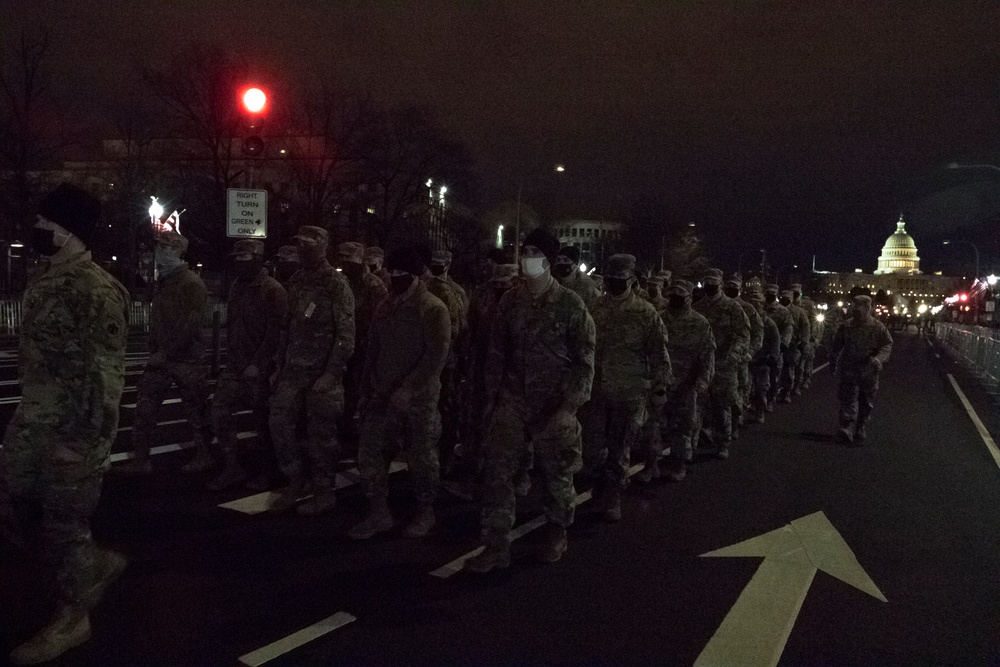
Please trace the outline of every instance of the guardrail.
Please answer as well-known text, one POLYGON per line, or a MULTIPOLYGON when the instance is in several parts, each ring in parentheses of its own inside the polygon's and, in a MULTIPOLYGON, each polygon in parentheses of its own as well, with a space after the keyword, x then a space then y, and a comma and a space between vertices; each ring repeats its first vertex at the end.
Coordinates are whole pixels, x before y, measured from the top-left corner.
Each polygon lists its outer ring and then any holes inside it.
MULTIPOLYGON (((14 336, 19 335, 22 315, 21 301, 9 300, 0 301, 0 335, 14 336)), ((149 333, 150 307, 150 301, 135 301, 130 304, 128 312, 130 329, 136 333, 149 333)), ((206 327, 214 326, 217 312, 219 319, 218 324, 225 326, 226 320, 226 304, 222 302, 214 302, 210 301, 205 310, 202 317, 202 325, 206 327)))
POLYGON ((1000 331, 984 327, 951 323, 937 323, 935 327, 935 335, 946 351, 957 361, 970 371, 991 395, 1000 394, 1000 331))

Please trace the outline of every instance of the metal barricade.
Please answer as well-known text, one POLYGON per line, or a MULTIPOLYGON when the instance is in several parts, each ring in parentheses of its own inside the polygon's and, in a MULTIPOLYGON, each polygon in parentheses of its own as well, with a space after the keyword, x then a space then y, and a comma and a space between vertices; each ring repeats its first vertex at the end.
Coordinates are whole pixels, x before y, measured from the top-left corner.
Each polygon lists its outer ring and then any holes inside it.
MULTIPOLYGON (((22 314, 20 300, 2 300, 0 304, 0 335, 15 336, 20 333, 22 314)), ((129 329, 134 333, 149 333, 149 328, 151 307, 149 301, 134 301, 129 305, 128 314, 129 329)), ((202 325, 207 328, 212 326, 218 316, 220 325, 225 326, 227 312, 226 303, 212 299, 208 303, 202 316, 202 325)))
POLYGON ((1000 335, 995 330, 983 327, 950 323, 938 323, 935 334, 948 354, 975 376, 978 380, 991 395, 1000 394, 1000 335))

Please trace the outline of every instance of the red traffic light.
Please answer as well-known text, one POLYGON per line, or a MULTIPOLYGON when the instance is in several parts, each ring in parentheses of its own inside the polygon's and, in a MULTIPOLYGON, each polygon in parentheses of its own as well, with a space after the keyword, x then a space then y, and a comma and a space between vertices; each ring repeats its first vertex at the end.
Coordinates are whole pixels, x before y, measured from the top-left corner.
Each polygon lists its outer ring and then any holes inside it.
POLYGON ((963 293, 959 295, 959 301, 964 302, 968 301, 968 294, 963 293))
POLYGON ((242 101, 246 110, 251 113, 259 113, 263 111, 267 101, 267 95, 259 88, 254 87, 246 90, 242 96, 242 101))

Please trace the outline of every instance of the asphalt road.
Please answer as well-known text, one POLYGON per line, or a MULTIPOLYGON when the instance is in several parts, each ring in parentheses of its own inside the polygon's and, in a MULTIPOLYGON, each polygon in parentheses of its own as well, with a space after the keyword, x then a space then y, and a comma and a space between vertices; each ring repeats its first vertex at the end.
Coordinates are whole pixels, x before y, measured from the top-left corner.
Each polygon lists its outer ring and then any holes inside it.
MULTIPOLYGON (((995 413, 977 385, 924 338, 899 334, 864 448, 835 444, 835 379, 823 368, 804 397, 770 415, 767 424, 746 429, 727 462, 701 461, 684 483, 632 487, 625 496, 623 522, 611 526, 594 520, 583 501, 566 556, 556 565, 536 565, 529 556, 536 531, 515 542, 515 566, 486 577, 440 570, 477 547, 477 509, 449 498, 440 499, 440 528, 425 540, 407 540, 397 531, 361 544, 344 537, 363 509, 349 460, 342 462, 342 502, 333 516, 312 519, 251 514, 218 506, 250 494, 239 490, 214 495, 201 489, 204 479, 178 472, 188 453, 171 451, 156 457, 157 472, 146 481, 109 479, 93 528, 99 540, 128 553, 134 562, 93 615, 94 638, 53 665, 230 665, 243 663, 282 666, 351 664, 692 664, 715 649, 731 664, 752 664, 753 651, 769 652, 787 665, 1000 665, 1000 470, 948 377, 953 375, 975 411, 993 429, 995 413), (745 558, 700 556, 768 533, 776 547, 749 545, 745 558), (291 636, 305 641, 287 651, 254 652, 291 636), (788 639, 775 648, 768 632, 788 639), (866 591, 862 572, 877 589, 866 591)), ((30 564, 0 551, 0 648, 5 652, 44 623, 47 611, 30 564)), ((403 522, 411 512, 405 471, 392 475, 394 509, 403 522)), ((185 423, 163 426, 162 444, 181 443, 189 434, 185 423)), ((540 499, 533 493, 521 506, 520 524, 527 525, 540 514, 540 499)), ((183 420, 178 405, 166 405, 160 421, 183 420)), ((13 409, 1 397, 17 397, 16 386, 0 395, 0 411, 13 409)), ((131 425, 131 409, 124 409, 122 427, 131 425)), ((128 449, 124 431, 114 452, 128 449)))

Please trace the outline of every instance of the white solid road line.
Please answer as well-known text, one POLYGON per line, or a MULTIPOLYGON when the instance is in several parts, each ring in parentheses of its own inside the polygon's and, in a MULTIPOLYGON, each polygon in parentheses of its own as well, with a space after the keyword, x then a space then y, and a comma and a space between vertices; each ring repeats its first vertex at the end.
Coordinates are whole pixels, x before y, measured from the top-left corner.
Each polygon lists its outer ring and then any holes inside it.
MULTIPOLYGON (((431 575, 442 579, 450 577, 462 570, 467 560, 480 554, 484 548, 482 546, 429 573, 431 575)), ((511 535, 511 541, 519 539, 525 535, 547 524, 547 518, 544 514, 512 530, 511 535)), ((575 506, 579 506, 592 498, 592 490, 577 495, 575 506)), ((630 477, 644 468, 645 464, 637 464, 630 467, 628 473, 630 477)))
POLYGON ((257 650, 240 657, 237 662, 247 667, 257 667, 300 647, 330 632, 346 625, 356 620, 354 616, 344 612, 339 612, 295 633, 257 650))
POLYGON ((983 423, 978 416, 970 402, 950 372, 947 376, 951 384, 988 449, 998 468, 1000 468, 1000 450, 983 423))
MULTIPOLYGON (((188 423, 188 419, 177 419, 179 420, 174 420, 159 422, 156 425, 157 427, 174 425, 188 423)), ((242 410, 244 411, 233 412, 233 416, 249 414, 252 414, 253 410, 242 410)), ((119 427, 118 430, 119 433, 131 431, 133 430, 133 426, 129 426, 127 427, 119 427)))
POLYGON ((826 362, 821 365, 813 369, 812 374, 814 374, 818 373, 829 365, 829 362, 826 362))
MULTIPOLYGON (((193 442, 187 442, 170 444, 151 448, 150 455, 156 455, 179 451, 193 447, 193 442)), ((134 451, 117 453, 110 456, 110 463, 116 463, 134 458, 134 451)), ((239 440, 243 440, 253 438, 258 435, 256 431, 250 431, 246 432, 240 432, 236 435, 239 440)), ((213 442, 217 442, 216 438, 213 442)))
MULTIPOLYGON (((268 491, 220 504, 219 507, 253 515, 260 514, 267 511, 274 499, 280 495, 282 491, 268 491)), ((360 482, 359 472, 357 468, 353 468, 335 475, 334 488, 338 490, 352 486, 360 482)), ((389 475, 407 469, 407 464, 395 460, 389 467, 389 475)), ((300 501, 311 497, 311 495, 305 495, 300 501)))

